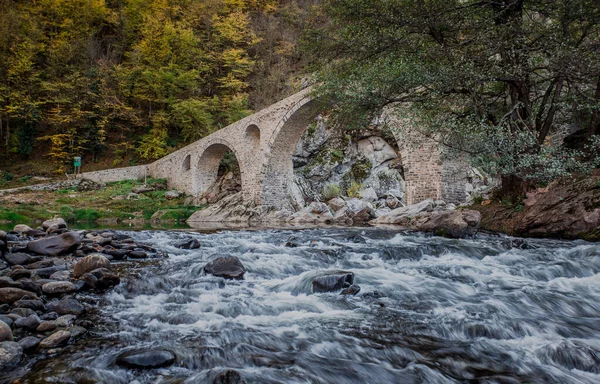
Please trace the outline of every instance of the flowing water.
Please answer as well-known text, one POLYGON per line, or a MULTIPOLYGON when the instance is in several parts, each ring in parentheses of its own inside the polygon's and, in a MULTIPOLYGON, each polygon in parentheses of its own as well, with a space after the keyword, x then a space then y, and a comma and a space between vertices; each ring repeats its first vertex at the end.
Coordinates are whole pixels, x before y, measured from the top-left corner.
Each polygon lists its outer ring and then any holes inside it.
POLYGON ((21 382, 192 383, 212 383, 216 375, 227 368, 238 371, 247 383, 506 383, 529 382, 552 383, 600 383, 600 244, 511 238, 481 234, 476 240, 454 240, 382 229, 313 229, 297 231, 285 230, 230 231, 208 234, 161 231, 130 232, 131 237, 169 253, 169 258, 145 266, 104 297, 94 334, 86 341, 67 348, 62 354, 30 364, 21 382), (122 368, 114 363, 118 355, 126 350, 166 348, 177 354, 176 363, 169 367, 143 371, 122 368), (310 294, 312 278, 326 270, 352 271, 362 291, 354 297, 336 293, 310 294), (208 260, 225 255, 237 255, 247 269, 244 281, 228 281, 203 274, 202 267, 208 260), (182 251, 173 245, 191 236, 200 239, 202 248, 182 251), (291 236, 296 247, 283 246, 291 236))

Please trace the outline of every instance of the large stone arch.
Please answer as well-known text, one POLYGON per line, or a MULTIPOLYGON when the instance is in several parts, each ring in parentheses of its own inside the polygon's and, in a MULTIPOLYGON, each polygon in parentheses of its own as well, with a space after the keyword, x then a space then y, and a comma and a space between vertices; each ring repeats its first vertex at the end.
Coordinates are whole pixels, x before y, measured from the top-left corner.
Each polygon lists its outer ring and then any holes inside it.
POLYGON ((279 209, 289 207, 289 188, 293 180, 293 171, 292 156, 302 135, 307 128, 310 121, 316 117, 320 111, 318 102, 310 96, 306 96, 293 105, 278 123, 269 139, 268 148, 269 153, 263 166, 261 192, 261 203, 265 206, 279 209))
POLYGON ((247 183, 248 185, 248 177, 244 165, 244 160, 241 152, 237 150, 235 146, 223 139, 213 139, 205 146, 203 151, 199 155, 193 174, 193 195, 200 196, 210 188, 218 178, 218 171, 221 160, 225 154, 230 151, 234 153, 240 167, 241 178, 242 182, 242 190, 247 183))

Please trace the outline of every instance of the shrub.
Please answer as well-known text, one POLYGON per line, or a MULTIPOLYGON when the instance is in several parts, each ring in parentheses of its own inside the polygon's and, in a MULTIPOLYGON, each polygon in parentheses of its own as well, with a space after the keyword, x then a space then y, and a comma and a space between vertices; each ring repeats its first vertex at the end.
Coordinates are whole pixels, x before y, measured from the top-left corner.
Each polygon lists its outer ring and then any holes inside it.
POLYGON ((324 201, 328 201, 332 199, 340 196, 341 191, 339 185, 335 184, 328 184, 323 187, 323 188, 321 196, 323 200, 324 201))
POLYGON ((347 191, 347 193, 348 197, 355 198, 360 198, 360 191, 361 191, 363 187, 362 183, 355 182, 353 181, 347 191))

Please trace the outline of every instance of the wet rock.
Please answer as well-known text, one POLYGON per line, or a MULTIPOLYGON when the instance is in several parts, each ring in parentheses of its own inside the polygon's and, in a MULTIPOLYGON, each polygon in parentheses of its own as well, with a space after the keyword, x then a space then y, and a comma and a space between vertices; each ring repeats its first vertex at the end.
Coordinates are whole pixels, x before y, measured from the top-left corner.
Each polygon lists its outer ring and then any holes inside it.
MULTIPOLYGON (((41 320, 55 320, 59 317, 57 313, 55 312, 49 312, 40 316, 41 320)), ((72 315, 64 315, 67 316, 74 316, 72 315)))
POLYGON ((1 276, 0 279, 0 288, 10 287, 17 288, 22 288, 22 283, 20 282, 16 282, 11 278, 8 276, 1 276))
POLYGON ((221 372, 217 375, 213 381, 213 384, 245 384, 246 382, 242 377, 238 371, 232 370, 227 370, 221 372))
POLYGON ((186 241, 185 241, 175 245, 175 247, 182 249, 196 249, 201 247, 200 241, 196 239, 191 239, 186 241))
POLYGON ((64 315, 57 318, 56 318, 54 322, 57 327, 62 328, 66 328, 72 325, 75 320, 77 317, 74 315, 64 315))
POLYGON ((4 255, 7 252, 8 248, 7 249, 8 240, 7 233, 1 230, 0 231, 0 255, 4 255))
POLYGON ((86 273, 99 268, 110 268, 110 262, 107 258, 100 254, 95 254, 86 256, 76 263, 73 272, 73 276, 77 278, 81 276, 86 273))
POLYGON ((62 218, 55 218, 53 219, 47 220, 42 223, 42 227, 44 231, 46 231, 50 228, 52 227, 61 228, 67 228, 67 226, 66 221, 62 218))
POLYGON ((71 336, 71 332, 64 330, 58 330, 40 342, 39 347, 44 349, 55 348, 67 343, 71 336))
POLYGON ((52 274, 49 278, 53 280, 62 281, 68 281, 70 277, 70 271, 66 270, 64 271, 58 271, 52 274))
POLYGON ((356 234, 357 235, 353 235, 346 238, 347 241, 358 244, 362 244, 366 243, 366 242, 365 238, 361 236, 356 234))
POLYGON ((22 224, 16 224, 13 230, 15 232, 21 233, 30 231, 34 230, 32 228, 26 225, 22 224))
POLYGON ((342 290, 341 295, 355 295, 359 293, 361 289, 359 285, 355 284, 352 285, 342 290))
POLYGON ((121 366, 139 369, 149 369, 170 366, 175 362, 175 356, 171 351, 165 350, 159 350, 141 351, 130 351, 123 353, 117 357, 116 363, 121 366))
POLYGON ((81 278, 89 287, 93 289, 104 290, 119 284, 120 283, 120 279, 118 275, 104 268, 100 268, 85 274, 81 278))
POLYGON ((52 331, 56 329, 57 327, 56 322, 52 321, 44 321, 40 323, 36 329, 37 332, 42 333, 52 331))
POLYGON ((18 344, 22 347, 23 351, 28 352, 34 351, 39 345, 40 343, 40 339, 36 337, 32 336, 28 336, 18 341, 18 344))
POLYGON ((12 341, 5 341, 0 343, 0 371, 5 371, 19 363, 21 359, 23 353, 23 349, 19 343, 12 341))
POLYGON ((143 251, 135 250, 134 251, 130 251, 128 254, 128 257, 131 258, 138 259, 147 258, 147 253, 143 251))
POLYGON ((233 256, 228 257, 223 257, 217 258, 211 261, 204 266, 205 273, 224 278, 231 279, 243 279, 245 269, 239 258, 233 256))
POLYGON ((104 254, 112 256, 114 260, 122 260, 127 254, 127 252, 123 250, 117 249, 103 249, 102 251, 104 254))
POLYGON ((33 331, 40 325, 41 321, 37 315, 35 314, 31 314, 31 315, 17 319, 14 323, 14 326, 18 328, 24 328, 28 330, 33 331))
POLYGON ((79 315, 85 312, 85 307, 75 299, 66 297, 58 301, 51 302, 47 304, 48 310, 55 312, 60 315, 64 315, 68 314, 79 315))
POLYGON ((0 315, 0 321, 2 321, 8 325, 10 328, 14 322, 14 320, 10 317, 6 315, 0 315))
POLYGON ((476 234, 481 220, 481 212, 473 210, 446 210, 444 211, 437 211, 422 217, 417 218, 413 225, 416 230, 428 232, 432 232, 437 235, 455 238, 462 238, 476 234))
POLYGON ((30 231, 28 231, 24 234, 29 237, 34 237, 34 238, 46 236, 46 232, 38 229, 34 229, 30 231))
POLYGON ((18 318, 23 317, 27 317, 31 315, 35 315, 36 313, 35 311, 29 308, 13 308, 9 314, 10 315, 14 315, 18 316, 14 319, 16 321, 18 318))
POLYGON ((79 245, 80 237, 78 233, 72 232, 68 232, 57 236, 47 237, 32 241, 27 244, 27 249, 31 252, 42 255, 55 256, 67 253, 74 250, 79 245))
POLYGON ((43 260, 38 260, 34 262, 33 257, 31 261, 30 259, 30 263, 25 267, 28 269, 38 269, 50 267, 55 265, 55 260, 51 258, 41 259, 43 260))
POLYGON ((67 266, 65 265, 56 265, 54 266, 36 269, 35 272, 36 275, 42 278, 50 278, 54 273, 67 270, 67 266))
POLYGON ((34 300, 22 299, 17 301, 13 304, 13 305, 18 308, 28 308, 37 311, 44 311, 45 307, 44 303, 40 300, 34 300))
POLYGON ((340 271, 330 273, 315 277, 312 282, 312 292, 314 293, 335 292, 347 287, 351 286, 354 282, 354 273, 350 272, 340 271))
POLYGON ((0 342, 7 341, 11 341, 13 340, 13 336, 12 331, 9 324, 1 320, 0 321, 0 342))
POLYGON ((42 291, 47 294, 54 294, 69 293, 74 292, 77 290, 73 283, 66 281, 58 281, 52 282, 47 283, 42 286, 42 291))
POLYGON ((4 258, 9 264, 14 265, 25 265, 29 263, 31 259, 31 256, 27 254, 23 253, 7 253, 4 257, 4 258))
POLYGON ((25 290, 17 288, 6 287, 4 288, 0 288, 0 303, 8 303, 12 304, 16 301, 26 297, 36 300, 39 298, 34 294, 25 290))
POLYGON ((16 281, 17 280, 24 278, 30 278, 32 274, 33 273, 29 270, 25 269, 13 269, 9 275, 9 277, 16 281))

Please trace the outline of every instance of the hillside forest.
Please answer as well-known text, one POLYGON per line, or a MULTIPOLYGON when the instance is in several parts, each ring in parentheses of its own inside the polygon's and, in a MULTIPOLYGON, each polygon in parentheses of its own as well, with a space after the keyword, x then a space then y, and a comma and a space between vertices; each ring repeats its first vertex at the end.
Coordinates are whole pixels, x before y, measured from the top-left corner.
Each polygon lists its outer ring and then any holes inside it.
POLYGON ((288 95, 297 87, 302 62, 297 45, 313 1, 238 0, 0 0, 0 157, 2 170, 11 169, 18 174, 63 174, 71 171, 73 156, 83 156, 84 170, 132 165, 157 159, 175 149, 204 136, 288 95))

